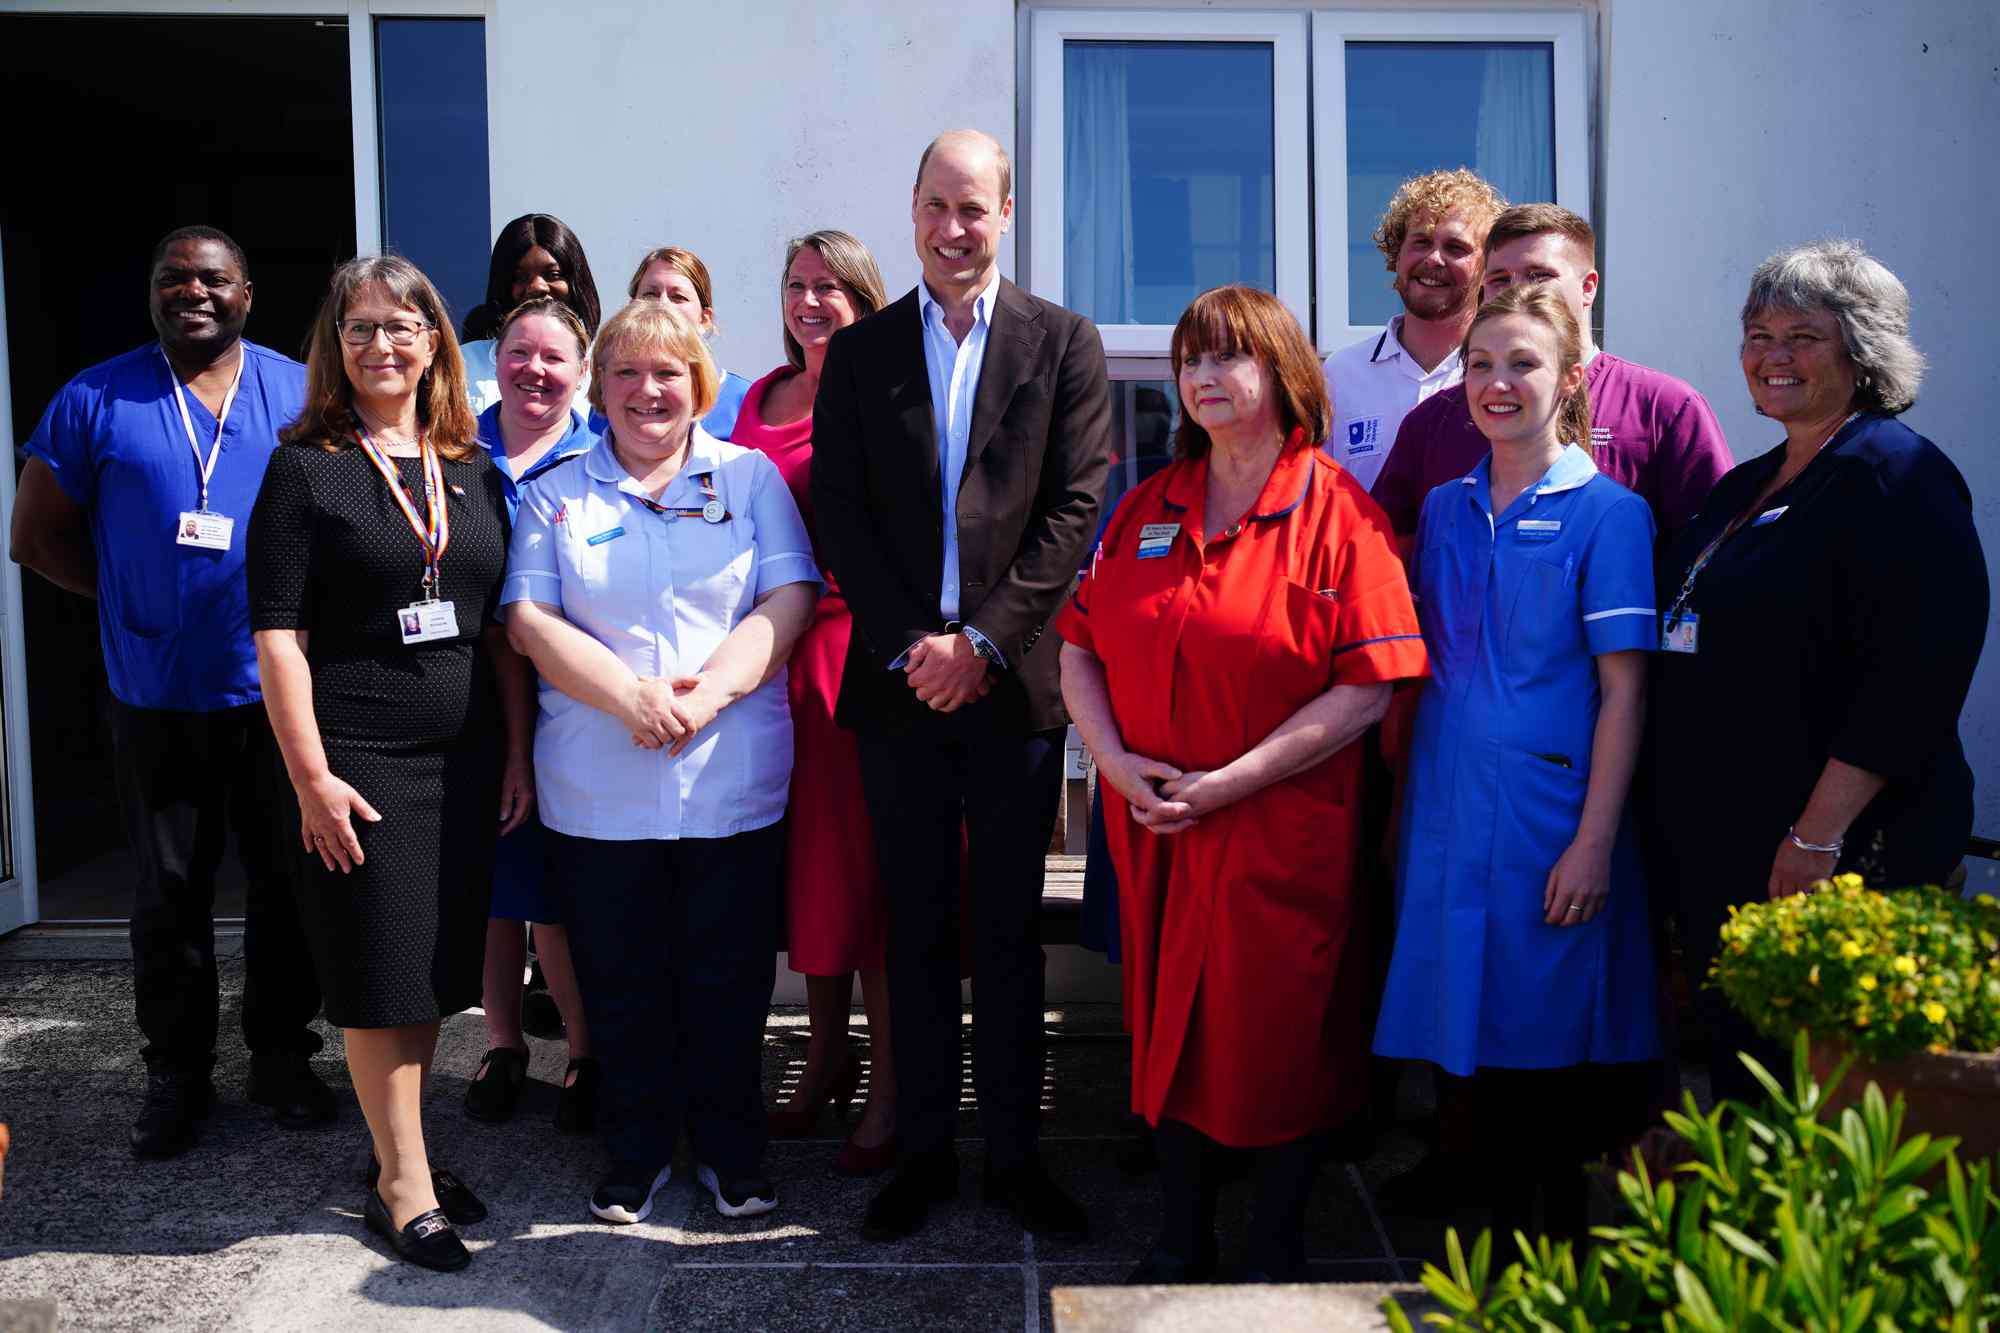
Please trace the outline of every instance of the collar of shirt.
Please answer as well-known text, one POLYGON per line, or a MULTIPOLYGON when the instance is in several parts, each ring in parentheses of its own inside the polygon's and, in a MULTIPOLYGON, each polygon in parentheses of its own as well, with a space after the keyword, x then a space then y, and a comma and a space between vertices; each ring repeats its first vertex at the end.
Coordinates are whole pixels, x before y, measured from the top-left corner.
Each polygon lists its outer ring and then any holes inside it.
MULTIPOLYGON (((942 304, 933 295, 926 282, 919 279, 920 315, 926 331, 936 329, 949 338, 950 334, 943 324, 944 310, 942 304)), ((1000 277, 997 264, 988 282, 975 297, 973 304, 975 329, 990 325, 992 306, 997 296, 1000 277)))
POLYGON ((1371 364, 1395 365, 1410 379, 1421 382, 1443 379, 1448 380, 1455 376, 1459 370, 1461 359, 1461 349, 1455 348, 1428 372, 1407 352, 1400 339, 1404 316, 1396 315, 1378 338, 1369 358, 1371 364))
MULTIPOLYGON (((721 467, 720 443, 696 421, 693 425, 687 456, 681 469, 667 485, 656 502, 665 507, 699 507, 675 505, 670 498, 683 489, 696 491, 694 478, 704 473, 713 473, 721 467)), ((585 456, 584 470, 593 481, 609 485, 636 498, 652 499, 637 479, 627 472, 614 453, 612 434, 608 431, 594 442, 585 456)))
MULTIPOLYGON (((584 416, 573 406, 569 412, 565 433, 555 443, 530 469, 531 475, 545 471, 563 459, 586 450, 589 444, 584 435, 586 424, 584 416)), ((500 406, 497 402, 478 417, 478 437, 495 466, 503 475, 516 484, 530 480, 530 476, 516 477, 507 458, 498 420, 500 406)))
MULTIPOLYGON (((1503 521, 1518 507, 1531 506, 1543 497, 1580 488, 1599 473, 1588 451, 1573 443, 1566 446, 1544 475, 1511 503, 1506 514, 1495 516, 1496 521, 1503 521)), ((1490 452, 1473 470, 1461 479, 1463 485, 1469 486, 1484 511, 1491 513, 1491 472, 1492 458, 1490 452)))

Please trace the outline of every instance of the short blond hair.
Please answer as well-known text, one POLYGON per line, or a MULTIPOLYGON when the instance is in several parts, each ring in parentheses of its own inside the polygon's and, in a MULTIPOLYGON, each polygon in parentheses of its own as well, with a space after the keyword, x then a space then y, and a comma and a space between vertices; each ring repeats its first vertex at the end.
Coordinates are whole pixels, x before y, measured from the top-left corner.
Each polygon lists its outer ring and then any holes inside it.
POLYGON ((610 377, 614 362, 623 356, 664 355, 685 361, 694 379, 696 391, 692 413, 698 422, 716 403, 720 386, 718 370, 696 323, 670 303, 643 299, 631 302, 604 324, 590 351, 593 374, 587 397, 596 413, 606 413, 602 387, 610 377))
POLYGON ((1386 268, 1393 271, 1413 219, 1426 215, 1438 221, 1456 212, 1468 215, 1482 243, 1489 226, 1509 205, 1493 185, 1466 167, 1450 170, 1440 170, 1406 179, 1397 189, 1372 237, 1384 256, 1386 268))

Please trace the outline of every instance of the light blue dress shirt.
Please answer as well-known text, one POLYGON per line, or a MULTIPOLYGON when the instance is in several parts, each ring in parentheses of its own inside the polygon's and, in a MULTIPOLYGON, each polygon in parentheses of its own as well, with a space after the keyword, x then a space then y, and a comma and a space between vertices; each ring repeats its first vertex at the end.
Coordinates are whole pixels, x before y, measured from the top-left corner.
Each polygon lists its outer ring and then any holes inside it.
POLYGON ((955 339, 945 323, 944 310, 925 284, 920 283, 920 304, 926 362, 940 462, 943 546, 940 610, 947 622, 960 618, 960 579, 956 503, 968 453, 972 417, 1000 278, 996 270, 985 289, 974 300, 974 323, 962 342, 955 339))
MULTIPOLYGON (((608 436, 523 485, 501 602, 530 601, 557 608, 568 621, 605 645, 637 675, 670 678, 697 672, 763 593, 795 582, 822 583, 807 532, 789 488, 767 455, 716 440, 696 425, 687 463, 658 499, 659 513, 616 459, 608 436), (698 515, 708 497, 702 478, 708 477, 728 517, 713 525, 698 515)), ((793 752, 785 670, 720 712, 691 747, 678 756, 635 746, 621 721, 542 682, 534 753, 539 805, 544 825, 571 836, 610 840, 718 838, 771 825, 785 813, 793 752)))

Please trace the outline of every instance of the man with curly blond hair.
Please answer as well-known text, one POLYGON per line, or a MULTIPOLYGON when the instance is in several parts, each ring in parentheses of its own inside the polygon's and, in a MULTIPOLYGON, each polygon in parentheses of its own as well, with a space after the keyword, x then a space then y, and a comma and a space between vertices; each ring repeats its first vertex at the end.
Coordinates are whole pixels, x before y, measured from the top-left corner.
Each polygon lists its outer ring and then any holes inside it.
POLYGON ((1404 310, 1381 332, 1334 353, 1324 364, 1335 417, 1326 450, 1365 486, 1371 486, 1387 458, 1404 416, 1419 403, 1460 381, 1459 345, 1478 305, 1481 250, 1488 227, 1507 204, 1493 186, 1464 167, 1412 177, 1399 186, 1373 235, 1404 310))

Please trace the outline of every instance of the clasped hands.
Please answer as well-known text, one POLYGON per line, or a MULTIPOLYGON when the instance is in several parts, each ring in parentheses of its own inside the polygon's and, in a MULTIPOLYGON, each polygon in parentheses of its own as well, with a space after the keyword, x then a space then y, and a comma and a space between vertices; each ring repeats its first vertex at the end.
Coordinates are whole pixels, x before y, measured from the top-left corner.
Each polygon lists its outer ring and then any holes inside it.
POLYGON ((632 732, 633 745, 649 749, 667 748, 669 757, 679 756, 715 717, 727 701, 705 675, 698 673, 676 677, 638 677, 630 688, 624 722, 632 732))
POLYGON ((1193 827, 1200 818, 1237 800, 1221 770, 1183 771, 1163 761, 1121 750, 1115 754, 1095 757, 1100 777, 1125 798, 1133 821, 1157 834, 1172 835, 1193 827))
POLYGON ((979 656, 969 638, 961 633, 929 635, 916 641, 909 650, 903 665, 906 681, 919 700, 938 712, 949 713, 986 695, 992 687, 993 680, 988 661, 979 656))

